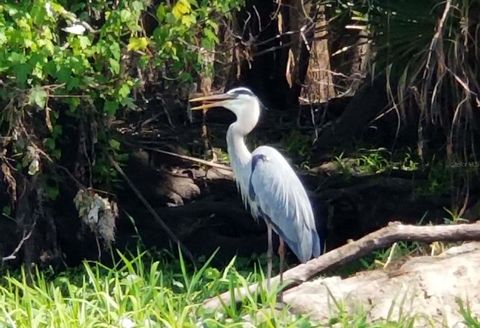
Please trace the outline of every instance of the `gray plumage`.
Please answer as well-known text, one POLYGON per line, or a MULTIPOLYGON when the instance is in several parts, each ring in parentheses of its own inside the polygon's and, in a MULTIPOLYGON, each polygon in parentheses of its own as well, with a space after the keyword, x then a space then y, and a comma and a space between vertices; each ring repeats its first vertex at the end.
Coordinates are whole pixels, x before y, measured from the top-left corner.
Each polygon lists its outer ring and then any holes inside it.
POLYGON ((263 155, 265 159, 259 161, 251 175, 251 182, 256 198, 248 200, 252 206, 256 206, 257 210, 252 212, 271 222, 274 230, 287 244, 301 262, 305 262, 312 257, 320 256, 320 242, 316 228, 313 212, 306 192, 297 176, 286 160, 276 149, 266 146, 260 146, 251 155, 263 155))

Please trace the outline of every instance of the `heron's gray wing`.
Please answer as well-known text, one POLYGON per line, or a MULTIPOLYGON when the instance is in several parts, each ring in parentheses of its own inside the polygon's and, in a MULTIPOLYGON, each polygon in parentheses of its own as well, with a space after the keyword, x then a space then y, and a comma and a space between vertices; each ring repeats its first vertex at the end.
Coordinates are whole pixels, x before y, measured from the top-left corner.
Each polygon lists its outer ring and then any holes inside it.
POLYGON ((285 241, 300 260, 304 262, 315 256, 320 256, 320 240, 316 230, 314 217, 310 202, 303 186, 296 174, 283 156, 276 149, 266 146, 260 146, 252 154, 252 169, 250 179, 249 194, 258 208, 259 213, 272 223, 274 229, 285 241))

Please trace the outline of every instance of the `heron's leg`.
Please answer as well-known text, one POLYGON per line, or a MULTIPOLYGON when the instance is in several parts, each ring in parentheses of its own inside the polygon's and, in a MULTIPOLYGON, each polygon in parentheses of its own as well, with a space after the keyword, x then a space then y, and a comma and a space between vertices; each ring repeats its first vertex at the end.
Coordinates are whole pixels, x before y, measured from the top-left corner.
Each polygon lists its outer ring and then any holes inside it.
POLYGON ((284 284, 283 283, 283 277, 284 263, 285 251, 285 247, 283 239, 280 236, 279 238, 279 245, 278 252, 280 259, 280 268, 279 266, 280 274, 280 285, 284 284))
POLYGON ((267 253, 267 289, 270 290, 270 283, 272 272, 272 261, 273 255, 272 236, 272 227, 270 223, 267 223, 268 246, 267 253))
MULTIPOLYGON (((279 269, 280 273, 280 288, 282 288, 283 282, 284 259, 285 255, 285 247, 283 239, 279 236, 279 245, 278 252, 280 260, 279 269)), ((283 302, 283 292, 281 289, 279 296, 279 301, 282 302, 283 302)))

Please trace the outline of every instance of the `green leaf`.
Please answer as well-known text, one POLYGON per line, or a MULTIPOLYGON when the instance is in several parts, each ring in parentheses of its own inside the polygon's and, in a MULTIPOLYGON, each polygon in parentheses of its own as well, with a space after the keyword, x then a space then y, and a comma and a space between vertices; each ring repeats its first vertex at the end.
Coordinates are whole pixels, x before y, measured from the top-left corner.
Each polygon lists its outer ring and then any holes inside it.
POLYGON ((8 61, 9 61, 13 64, 25 63, 26 59, 26 58, 23 54, 16 52, 12 52, 8 57, 8 61))
POLYGON ((59 194, 59 190, 58 186, 47 186, 46 190, 48 198, 52 200, 58 199, 57 198, 59 194))
POLYGON ((208 28, 205 28, 204 32, 206 37, 212 40, 217 44, 219 43, 219 41, 218 37, 214 31, 208 28))
POLYGON ((11 207, 9 205, 5 205, 2 209, 2 214, 7 215, 5 216, 10 216, 12 213, 11 207))
POLYGON ((131 15, 130 11, 126 10, 127 9, 122 9, 120 12, 120 17, 122 22, 126 22, 130 19, 131 15))
POLYGON ((109 64, 110 64, 109 68, 113 75, 114 74, 119 74, 120 70, 120 64, 118 60, 111 58, 109 58, 109 64))
POLYGON ((13 17, 14 16, 18 13, 18 9, 15 6, 9 5, 6 6, 8 14, 13 17))
POLYGON ((143 10, 144 8, 144 6, 142 2, 140 1, 134 1, 132 4, 132 8, 137 11, 138 11, 138 12, 143 10))
POLYGON ((80 81, 79 78, 75 77, 71 77, 68 81, 66 86, 67 90, 72 90, 76 88, 80 85, 80 81))
POLYGON ((196 21, 194 16, 192 15, 183 15, 181 19, 182 24, 188 27, 189 27, 195 23, 196 21))
POLYGON ((218 269, 211 267, 207 268, 206 269, 204 272, 204 277, 209 280, 216 280, 220 279, 221 275, 218 269))
POLYGON ((59 136, 63 133, 63 130, 62 125, 56 124, 53 127, 52 136, 55 138, 59 136))
POLYGON ((109 142, 110 146, 113 150, 117 150, 117 152, 120 148, 120 142, 114 139, 111 139, 109 142))
POLYGON ((76 97, 72 97, 67 99, 66 102, 69 106, 69 110, 73 112, 74 111, 79 107, 80 103, 80 99, 76 97))
POLYGON ((165 18, 167 13, 166 8, 164 4, 159 4, 156 11, 156 17, 161 23, 165 18))
POLYGON ((57 148, 56 148, 50 153, 52 153, 52 157, 55 159, 57 159, 57 160, 61 158, 61 153, 62 155, 61 149, 57 148))
POLYGON ((118 102, 114 101, 106 100, 104 104, 104 111, 108 114, 112 116, 114 116, 116 112, 117 111, 119 106, 118 102))
POLYGON ((52 138, 45 138, 43 141, 44 146, 49 150, 51 151, 51 150, 55 149, 56 143, 55 145, 55 140, 52 138))
POLYGON ((202 43, 202 47, 206 48, 207 49, 213 49, 215 45, 219 43, 219 40, 217 36, 213 30, 209 28, 205 28, 204 31, 204 39, 203 37, 201 41, 202 43))
POLYGON ((119 60, 120 58, 121 53, 120 46, 118 42, 112 42, 109 47, 110 52, 114 59, 119 60))
POLYGON ((186 0, 178 0, 176 4, 174 6, 172 10, 172 13, 176 19, 180 19, 182 16, 191 12, 191 7, 190 3, 186 0))
POLYGON ((13 70, 15 74, 17 82, 21 87, 25 86, 26 81, 28 76, 31 72, 32 68, 29 64, 25 63, 22 64, 14 65, 13 70))
POLYGON ((84 36, 78 36, 79 43, 81 48, 84 49, 85 49, 91 45, 91 43, 88 37, 84 36))
POLYGON ((0 46, 4 45, 7 41, 6 35, 5 35, 4 31, 0 31, 0 46))
POLYGON ((71 76, 71 71, 66 65, 62 63, 62 64, 54 74, 58 81, 58 82, 63 83, 65 83, 69 81, 71 76))
POLYGON ((51 40, 45 39, 41 39, 37 41, 37 45, 41 48, 45 49, 48 55, 50 56, 54 54, 54 45, 51 40))
POLYGON ((32 105, 36 105, 41 108, 43 109, 45 106, 48 95, 44 88, 39 87, 41 86, 37 86, 33 88, 32 88, 29 95, 29 103, 32 105))
POLYGON ((145 50, 147 47, 149 42, 147 38, 143 37, 139 37, 141 38, 130 38, 127 48, 128 51, 132 51, 145 50))
POLYGON ((127 83, 123 83, 125 84, 122 84, 118 91, 118 94, 119 98, 126 98, 130 93, 130 87, 127 83))
POLYGON ((128 97, 127 97, 123 99, 122 98, 121 105, 123 106, 129 108, 127 109, 132 109, 137 108, 134 103, 132 98, 128 97))

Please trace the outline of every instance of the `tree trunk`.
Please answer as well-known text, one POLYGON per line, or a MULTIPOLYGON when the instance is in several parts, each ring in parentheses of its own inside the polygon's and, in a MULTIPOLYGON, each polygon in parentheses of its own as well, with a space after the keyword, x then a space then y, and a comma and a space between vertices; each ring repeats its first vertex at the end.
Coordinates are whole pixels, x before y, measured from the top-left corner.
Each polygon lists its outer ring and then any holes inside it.
POLYGON ((370 45, 368 42, 368 34, 366 30, 359 30, 358 38, 355 43, 355 47, 353 48, 352 63, 350 74, 349 74, 351 81, 348 86, 348 89, 344 96, 353 96, 360 87, 364 80, 367 70, 368 62, 370 58, 371 52, 370 45))
POLYGON ((17 232, 19 244, 23 242, 22 248, 23 260, 28 278, 30 278, 31 270, 31 264, 35 262, 39 257, 38 247, 36 245, 37 233, 36 224, 37 226, 38 213, 35 213, 33 205, 36 203, 35 198, 35 191, 37 179, 35 175, 30 179, 26 177, 22 176, 17 179, 18 183, 19 181, 17 190, 18 194, 17 198, 18 200, 15 213, 15 217, 17 224, 17 232))
POLYGON ((370 82, 365 84, 361 87, 347 106, 343 113, 334 123, 323 130, 316 142, 316 156, 315 160, 317 160, 324 149, 344 144, 349 144, 359 137, 364 130, 368 127, 369 122, 385 108, 388 103, 387 95, 385 90, 386 86, 386 76, 383 74, 376 77, 370 82))
POLYGON ((333 84, 330 63, 330 55, 327 36, 327 22, 325 14, 325 7, 322 5, 316 5, 311 7, 311 16, 314 20, 315 24, 313 35, 313 39, 310 46, 308 67, 300 96, 300 103, 318 103, 325 102, 336 95, 333 84))
POLYGON ((45 195, 40 182, 42 177, 35 175, 30 177, 22 176, 18 176, 17 200, 15 212, 15 218, 17 226, 17 244, 16 249, 7 257, 9 261, 15 259, 20 255, 28 274, 30 273, 31 265, 35 263, 43 265, 57 264, 61 259, 61 253, 58 245, 56 224, 43 198, 45 195))
POLYGON ((327 36, 327 22, 325 16, 325 9, 323 5, 315 4, 310 1, 296 0, 290 2, 289 21, 289 30, 296 32, 292 36, 288 59, 286 74, 287 80, 291 88, 289 100, 291 104, 305 103, 324 102, 335 95, 330 67, 330 57, 327 36))

